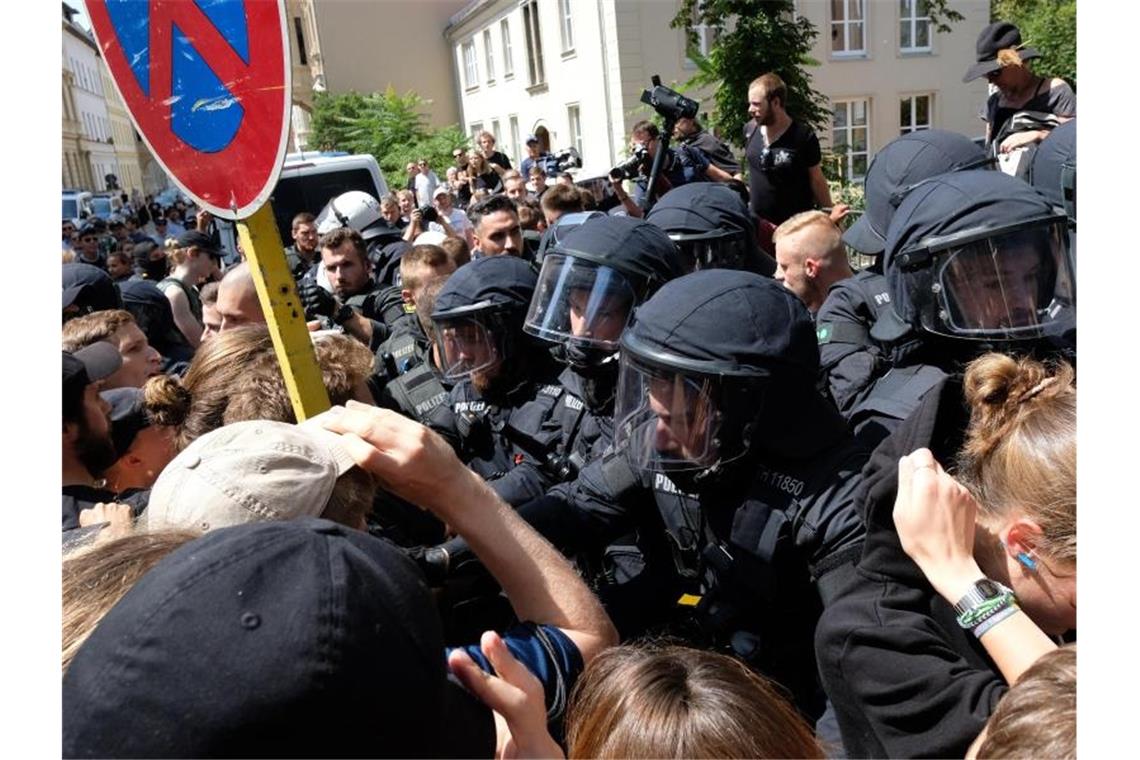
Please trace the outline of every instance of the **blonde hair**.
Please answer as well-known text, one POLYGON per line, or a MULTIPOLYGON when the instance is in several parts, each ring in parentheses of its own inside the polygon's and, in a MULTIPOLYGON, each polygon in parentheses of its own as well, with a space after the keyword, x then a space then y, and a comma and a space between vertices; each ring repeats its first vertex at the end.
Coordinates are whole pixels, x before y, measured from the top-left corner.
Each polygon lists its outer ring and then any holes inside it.
POLYGON ((811 228, 818 230, 823 236, 822 244, 819 250, 813 252, 813 258, 825 257, 830 258, 837 257, 846 263, 846 250, 842 241, 842 234, 839 228, 826 213, 818 210, 810 210, 795 214, 779 225, 772 234, 773 244, 786 237, 811 228))
MULTIPOLYGON (((267 327, 259 323, 221 332, 198 349, 185 376, 180 380, 168 375, 153 376, 144 387, 144 403, 154 423, 174 428, 174 446, 179 452, 197 438, 228 423, 253 419, 267 419, 295 423, 296 421, 267 327)), ((372 370, 373 356, 366 346, 347 335, 325 336, 314 343, 314 349, 332 404, 341 404, 353 397, 354 391, 372 370)))
POLYGON ((1017 358, 990 352, 970 363, 965 373, 964 394, 971 414, 965 443, 958 457, 958 474, 978 500, 983 517, 1000 517, 1019 509, 1043 529, 1039 552, 1066 563, 1076 563, 1076 402, 1075 373, 1071 365, 1062 361, 1051 367, 1031 358, 1017 358))
POLYGON ((1008 48, 998 51, 996 58, 997 62, 1003 67, 1014 65, 1019 66, 1023 65, 1023 60, 1017 50, 1013 48, 1008 48))
POLYGON ((171 552, 200 535, 189 531, 170 530, 147 532, 141 531, 79 551, 65 559, 62 566, 62 668, 65 673, 77 651, 104 616, 133 586, 147 572, 171 552))
POLYGON ((676 646, 618 646, 601 653, 581 676, 573 692, 567 716, 567 755, 574 758, 685 757, 718 758, 775 758, 824 757, 824 753, 808 725, 770 683, 738 661, 721 654, 676 646))

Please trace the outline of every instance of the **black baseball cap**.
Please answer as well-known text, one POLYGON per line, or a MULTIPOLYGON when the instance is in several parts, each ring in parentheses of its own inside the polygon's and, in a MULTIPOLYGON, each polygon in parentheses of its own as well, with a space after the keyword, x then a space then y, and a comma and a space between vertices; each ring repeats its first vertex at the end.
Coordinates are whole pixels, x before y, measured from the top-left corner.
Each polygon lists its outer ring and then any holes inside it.
POLYGON ((179 248, 197 247, 211 255, 220 255, 217 243, 208 235, 197 230, 187 230, 178 235, 176 240, 179 248))
POLYGON ((62 681, 63 757, 207 757, 491 756, 495 743, 492 713, 448 676, 440 621, 431 593, 413 562, 389 542, 326 520, 307 518, 219 528, 177 549, 157 564, 110 610, 77 653, 62 681))
POLYGON ((136 435, 151 424, 144 400, 144 391, 140 388, 128 387, 112 389, 100 392, 100 396, 110 405, 111 435, 117 452, 123 454, 128 450, 136 435))
POLYGON ((122 361, 121 356, 115 346, 105 341, 96 342, 75 352, 62 351, 62 400, 65 420, 74 417, 82 403, 82 399, 86 388, 90 384, 108 377, 120 368, 122 361))

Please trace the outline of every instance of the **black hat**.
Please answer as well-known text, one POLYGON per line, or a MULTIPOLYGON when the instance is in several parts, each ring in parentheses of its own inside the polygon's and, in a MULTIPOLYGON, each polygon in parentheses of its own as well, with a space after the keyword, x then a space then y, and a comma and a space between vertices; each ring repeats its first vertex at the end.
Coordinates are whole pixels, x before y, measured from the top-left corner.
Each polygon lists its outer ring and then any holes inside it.
POLYGON ((99 231, 96 225, 92 222, 88 221, 83 223, 80 227, 77 234, 78 238, 91 235, 91 236, 98 235, 99 231))
POLYGON ((115 449, 120 455, 127 451, 138 433, 151 424, 144 401, 144 393, 142 388, 119 388, 103 391, 99 395, 111 406, 111 434, 115 449))
POLYGON ((306 518, 221 528, 181 547, 160 561, 109 611, 77 653, 62 681, 64 757, 208 757, 489 756, 495 744, 491 713, 447 677, 441 626, 432 596, 414 564, 390 543, 325 520, 306 518))
POLYGON ((1020 30, 1013 24, 1008 22, 995 22, 984 28, 977 39, 976 48, 976 62, 967 71, 962 81, 968 82, 1000 69, 1001 65, 996 59, 999 51, 1006 49, 1015 49, 1022 60, 1026 60, 1041 56, 1037 50, 1022 46, 1020 30))
POLYGON ((635 310, 633 325, 622 334, 621 347, 649 360, 671 357, 665 363, 702 372, 763 376, 784 375, 786 379, 814 378, 819 366, 818 344, 812 318, 800 299, 778 282, 754 273, 736 270, 710 269, 692 273, 666 283, 652 298, 635 310))
POLYGON ((62 351, 62 404, 65 419, 71 419, 78 413, 87 385, 110 376, 121 367, 122 359, 117 349, 106 341, 97 341, 75 352, 62 351))
POLYGON ((725 184, 704 182, 687 184, 673 189, 663 195, 646 217, 647 221, 665 230, 676 243, 686 239, 718 237, 742 237, 750 250, 755 250, 752 269, 770 277, 776 270, 775 261, 756 246, 755 223, 750 210, 739 194, 725 184))
POLYGON ((529 304, 537 283, 537 275, 529 264, 516 256, 498 255, 473 260, 457 269, 446 282, 438 295, 432 317, 437 318, 455 316, 457 311, 478 311, 469 307, 504 307, 525 312, 529 304))
POLYGON ((661 228, 646 221, 629 217, 613 217, 600 215, 570 229, 551 249, 548 253, 569 255, 614 268, 631 277, 635 283, 647 283, 654 289, 663 283, 684 273, 682 260, 674 244, 661 228))
POLYGON ((196 247, 211 255, 219 255, 218 245, 211 237, 197 230, 186 230, 177 237, 177 244, 179 248, 183 248, 196 247))
POLYGON ((900 255, 907 247, 921 243, 924 239, 974 231, 992 230, 995 234, 1004 228, 1034 219, 1042 219, 1055 214, 1049 202, 1031 186, 1022 180, 998 171, 971 170, 947 173, 931 179, 908 194, 894 214, 886 239, 883 268, 891 292, 891 306, 883 311, 870 332, 876 340, 889 343, 903 338, 917 325, 918 315, 907 294, 906 275, 901 269, 900 255))
POLYGON ((62 266, 62 308, 66 309, 74 304, 80 306, 80 315, 97 311, 121 308, 122 303, 120 294, 109 274, 99 267, 79 262, 71 262, 62 266))
POLYGON ((842 236, 845 243, 863 254, 882 254, 891 219, 907 189, 930 177, 968 167, 975 167, 986 158, 984 150, 964 135, 940 129, 915 131, 894 139, 876 154, 864 180, 865 212, 842 236))

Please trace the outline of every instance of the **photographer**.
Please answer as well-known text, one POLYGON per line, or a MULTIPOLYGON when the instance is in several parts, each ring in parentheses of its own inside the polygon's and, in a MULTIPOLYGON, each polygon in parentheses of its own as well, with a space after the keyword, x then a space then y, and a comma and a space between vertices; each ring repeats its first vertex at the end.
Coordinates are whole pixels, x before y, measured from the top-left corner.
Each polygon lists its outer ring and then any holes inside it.
MULTIPOLYGON (((449 211, 441 214, 436 205, 427 205, 411 210, 409 221, 402 234, 403 239, 408 242, 414 242, 421 233, 434 229, 443 232, 445 236, 466 239, 466 235, 462 231, 458 231, 452 226, 451 210, 460 211, 452 208, 448 202, 449 211)), ((434 193, 433 201, 440 197, 440 193, 447 193, 450 202, 450 193, 445 186, 440 186, 434 193)))
POLYGON ((674 130, 674 138, 684 145, 698 149, 704 154, 711 164, 731 175, 736 176, 740 175, 741 169, 740 162, 736 159, 728 145, 704 129, 703 125, 694 117, 682 117, 677 120, 674 130))
POLYGON ((547 161, 553 155, 543 150, 540 141, 535 135, 532 134, 527 136, 526 140, 527 156, 523 158, 520 164, 520 174, 524 177, 529 177, 531 168, 537 166, 545 170, 547 161))
MULTIPOLYGON (((641 218, 644 214, 640 205, 642 198, 648 190, 648 180, 653 160, 660 144, 660 131, 656 124, 646 119, 635 123, 631 131, 631 149, 633 154, 629 160, 611 170, 610 178, 615 194, 631 217, 641 218), (631 197, 622 186, 624 179, 635 179, 635 197, 631 197)), ((655 200, 674 187, 698 181, 716 181, 727 182, 733 179, 730 174, 710 163, 701 151, 687 145, 668 148, 651 197, 655 200)))

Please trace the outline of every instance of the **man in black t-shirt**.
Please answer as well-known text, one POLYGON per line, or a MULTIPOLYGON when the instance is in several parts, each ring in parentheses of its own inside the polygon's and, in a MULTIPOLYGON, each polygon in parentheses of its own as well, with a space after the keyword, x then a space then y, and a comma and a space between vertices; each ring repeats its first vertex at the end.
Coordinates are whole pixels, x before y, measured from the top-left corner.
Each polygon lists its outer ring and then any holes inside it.
POLYGON ((770 236, 775 227, 797 213, 817 207, 828 208, 832 205, 830 192, 820 166, 821 152, 818 138, 810 127, 792 119, 785 110, 787 93, 785 83, 775 74, 767 73, 754 80, 749 87, 749 114, 753 120, 745 125, 746 155, 749 167, 749 186, 752 210, 761 220, 761 246, 771 252, 770 236))

